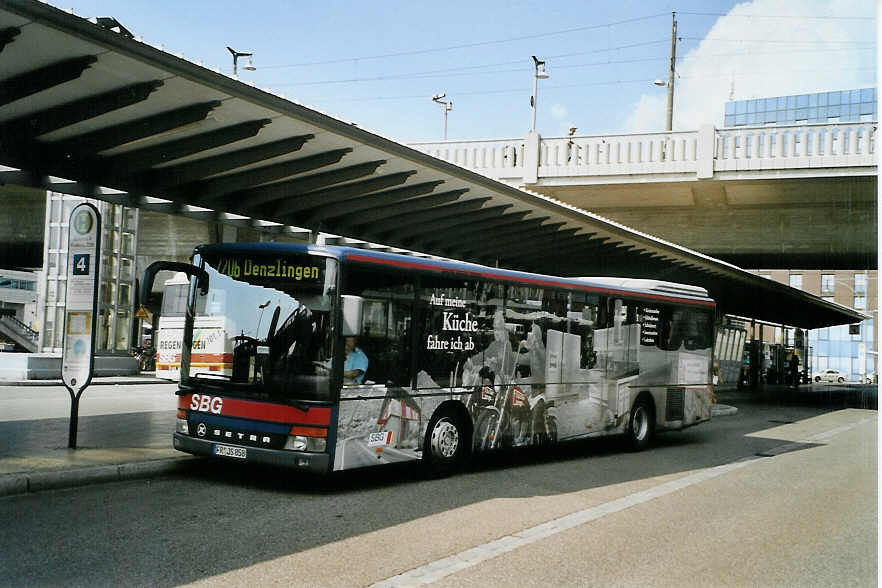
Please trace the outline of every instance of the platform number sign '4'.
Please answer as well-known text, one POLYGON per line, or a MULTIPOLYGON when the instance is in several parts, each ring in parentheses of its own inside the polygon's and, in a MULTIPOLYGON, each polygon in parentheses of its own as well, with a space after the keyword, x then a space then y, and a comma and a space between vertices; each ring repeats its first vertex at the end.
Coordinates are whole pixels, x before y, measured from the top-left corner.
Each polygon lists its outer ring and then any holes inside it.
POLYGON ((90 258, 90 254, 73 254, 73 262, 72 275, 82 275, 86 276, 89 275, 90 258))

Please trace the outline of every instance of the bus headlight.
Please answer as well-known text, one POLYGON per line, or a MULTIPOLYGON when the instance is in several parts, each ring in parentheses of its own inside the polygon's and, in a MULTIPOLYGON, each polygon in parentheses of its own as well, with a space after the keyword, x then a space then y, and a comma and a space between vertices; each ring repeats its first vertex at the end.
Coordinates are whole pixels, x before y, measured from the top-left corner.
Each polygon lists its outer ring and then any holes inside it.
POLYGON ((176 421, 176 432, 187 435, 189 435, 189 431, 188 422, 186 419, 182 419, 178 418, 176 421))
POLYGON ((298 436, 288 436, 285 444, 284 449, 296 451, 315 452, 322 452, 326 451, 327 444, 325 438, 315 437, 298 436))

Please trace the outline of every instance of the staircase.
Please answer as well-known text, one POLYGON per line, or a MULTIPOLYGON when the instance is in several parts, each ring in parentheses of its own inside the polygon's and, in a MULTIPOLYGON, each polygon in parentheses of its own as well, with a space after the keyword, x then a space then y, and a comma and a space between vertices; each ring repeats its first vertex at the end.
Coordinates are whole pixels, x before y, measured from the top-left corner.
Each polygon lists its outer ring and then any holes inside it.
POLYGON ((39 333, 33 330, 24 323, 13 316, 0 316, 0 336, 13 342, 27 351, 32 353, 38 351, 38 345, 39 333))

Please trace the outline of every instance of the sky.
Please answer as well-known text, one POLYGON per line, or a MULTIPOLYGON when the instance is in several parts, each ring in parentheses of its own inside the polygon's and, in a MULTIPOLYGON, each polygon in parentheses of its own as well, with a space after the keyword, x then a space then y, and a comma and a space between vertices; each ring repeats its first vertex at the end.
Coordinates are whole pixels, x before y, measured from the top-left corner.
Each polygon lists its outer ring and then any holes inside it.
POLYGON ((549 78, 538 81, 537 130, 544 137, 563 136, 574 126, 578 136, 630 132, 651 132, 665 129, 666 88, 653 85, 654 80, 667 81, 670 58, 672 12, 676 12, 678 37, 673 130, 693 130, 706 123, 722 127, 724 104, 729 100, 876 86, 877 29, 875 0, 758 0, 737 3, 723 0, 632 1, 484 0, 407 1, 205 0, 50 0, 51 4, 83 17, 112 16, 144 41, 232 76, 232 57, 225 47, 253 54, 254 71, 244 71, 245 59, 239 59, 239 79, 271 90, 304 105, 402 142, 437 141, 443 137, 443 109, 430 98, 444 92, 454 105, 448 116, 449 140, 523 138, 532 125, 533 55, 546 61, 549 78))

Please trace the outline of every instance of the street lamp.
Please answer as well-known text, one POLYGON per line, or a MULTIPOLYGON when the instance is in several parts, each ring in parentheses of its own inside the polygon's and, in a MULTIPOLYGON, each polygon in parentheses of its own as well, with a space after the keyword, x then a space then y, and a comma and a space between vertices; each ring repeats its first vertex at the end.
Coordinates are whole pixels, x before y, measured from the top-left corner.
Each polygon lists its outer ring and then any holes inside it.
POLYGON ((537 58, 536 56, 532 56, 534 63, 533 94, 531 98, 532 116, 532 132, 536 132, 536 121, 538 82, 539 79, 548 79, 549 75, 546 71, 546 62, 537 58))
POLYGON ((233 58, 233 72, 234 76, 237 76, 237 63, 239 57, 248 57, 248 64, 242 68, 248 71, 253 71, 257 69, 253 64, 253 53, 243 52, 239 52, 227 46, 228 51, 232 54, 233 58))
POLYGON ((257 328, 255 334, 256 338, 259 338, 259 328, 262 321, 262 316, 264 312, 265 308, 271 304, 271 300, 267 300, 265 303, 257 305, 259 310, 261 311, 259 317, 257 328))
POLYGON ((446 97, 446 93, 439 93, 432 96, 432 101, 438 104, 442 107, 443 121, 443 137, 446 142, 447 139, 447 114, 452 110, 453 106, 452 100, 446 101, 442 99, 446 97))

